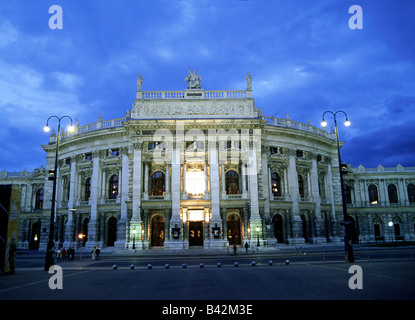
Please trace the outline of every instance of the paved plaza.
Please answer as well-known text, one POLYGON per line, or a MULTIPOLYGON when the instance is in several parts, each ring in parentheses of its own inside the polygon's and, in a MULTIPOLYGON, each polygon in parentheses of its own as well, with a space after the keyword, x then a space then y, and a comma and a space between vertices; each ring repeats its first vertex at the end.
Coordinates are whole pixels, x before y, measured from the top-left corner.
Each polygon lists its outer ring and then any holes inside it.
POLYGON ((59 274, 49 273, 40 266, 35 267, 17 268, 15 274, 0 276, 0 300, 56 300, 65 299, 88 300, 221 300, 328 300, 413 300, 415 296, 415 260, 390 258, 365 260, 360 258, 353 263, 346 263, 340 260, 330 260, 328 256, 323 262, 320 257, 307 259, 297 255, 290 256, 290 264, 286 265, 283 256, 274 256, 272 266, 269 262, 268 254, 254 256, 242 254, 236 257, 227 256, 163 257, 152 256, 140 258, 132 256, 103 256, 99 261, 91 261, 90 256, 84 256, 82 260, 68 261, 55 264, 61 267, 61 280, 62 289, 50 289, 51 278, 59 274), (356 273, 349 271, 350 266, 361 266, 361 289, 351 289, 349 283, 356 273), (256 259, 255 267, 250 263, 256 259), (171 260, 168 268, 164 265, 171 260), (236 268, 234 261, 240 262, 236 268), (222 260, 220 268, 217 263, 222 260), (186 268, 182 266, 186 260, 186 268))

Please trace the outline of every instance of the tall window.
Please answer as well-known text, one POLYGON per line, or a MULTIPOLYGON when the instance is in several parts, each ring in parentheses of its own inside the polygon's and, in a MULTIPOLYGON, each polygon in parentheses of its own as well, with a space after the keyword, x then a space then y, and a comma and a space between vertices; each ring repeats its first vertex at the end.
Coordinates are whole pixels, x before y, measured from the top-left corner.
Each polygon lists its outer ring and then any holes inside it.
POLYGON ((35 209, 41 210, 42 208, 43 210, 43 203, 44 193, 44 189, 42 188, 43 189, 39 189, 36 193, 35 205, 35 209))
POLYGON ((378 204, 378 194, 376 185, 372 184, 368 187, 369 196, 369 200, 370 204, 378 204))
POLYGON ((392 203, 398 203, 397 189, 395 185, 393 184, 389 184, 388 187, 388 192, 389 202, 392 203))
POLYGON ((112 175, 109 181, 109 199, 116 199, 118 194, 118 185, 119 179, 118 175, 112 175))
POLYGON ((411 183, 409 185, 408 183, 407 189, 409 202, 411 203, 415 202, 415 185, 411 183))
POLYGON ((151 195, 154 196, 159 196, 164 194, 165 188, 165 178, 164 174, 160 171, 156 171, 151 177, 151 195))
POLYGON ((91 178, 87 178, 89 179, 86 179, 85 183, 84 198, 85 201, 88 201, 90 197, 91 193, 91 178))
POLYGON ((274 196, 281 196, 281 184, 279 175, 276 173, 272 173, 271 178, 271 184, 272 192, 274 196))
POLYGON ((349 186, 348 185, 344 185, 344 191, 346 203, 348 203, 348 204, 352 203, 351 192, 351 190, 349 186))
POLYGON ((226 180, 226 193, 229 194, 239 194, 239 175, 236 171, 232 170, 227 171, 225 176, 226 180))
POLYGON ((304 181, 302 176, 300 175, 298 175, 298 183, 299 193, 301 198, 305 198, 305 194, 304 181))

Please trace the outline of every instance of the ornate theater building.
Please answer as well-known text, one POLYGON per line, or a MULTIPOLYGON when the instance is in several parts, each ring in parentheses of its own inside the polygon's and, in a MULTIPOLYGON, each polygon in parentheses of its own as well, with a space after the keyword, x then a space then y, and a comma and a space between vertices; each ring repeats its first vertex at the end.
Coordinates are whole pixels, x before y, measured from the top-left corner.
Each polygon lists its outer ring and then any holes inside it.
MULTIPOLYGON (((56 146, 59 138, 59 146, 54 237, 56 247, 76 247, 81 241, 83 246, 113 247, 117 250, 144 250, 153 248, 178 249, 198 248, 217 249, 249 243, 271 246, 334 243, 342 243, 344 234, 342 202, 336 141, 335 135, 310 125, 291 120, 287 113, 286 119, 263 116, 252 96, 250 74, 245 78, 247 85, 246 90, 224 91, 208 91, 201 88, 200 79, 196 72, 188 72, 187 89, 180 91, 142 91, 142 76, 138 76, 136 98, 124 117, 111 120, 98 119, 95 123, 76 127, 74 132, 52 132, 48 143, 42 146, 46 153, 46 166, 31 172, 24 171, 16 173, 0 172, 0 184, 13 184, 22 190, 18 245, 19 249, 34 249, 45 250, 48 242, 53 183, 49 177, 50 170, 54 169, 56 146)), ((399 165, 393 168, 347 167, 344 174, 345 194, 353 242, 367 243, 381 241, 415 240, 415 168, 405 168, 399 165)))

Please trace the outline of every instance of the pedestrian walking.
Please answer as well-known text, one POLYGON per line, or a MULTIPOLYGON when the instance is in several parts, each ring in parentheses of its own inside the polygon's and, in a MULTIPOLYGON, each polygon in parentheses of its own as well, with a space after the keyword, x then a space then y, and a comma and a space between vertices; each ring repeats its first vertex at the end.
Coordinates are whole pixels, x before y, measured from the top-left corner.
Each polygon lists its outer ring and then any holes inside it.
POLYGON ((92 254, 92 260, 96 260, 96 247, 94 246, 91 252, 92 254))
POLYGON ((234 251, 234 256, 236 257, 237 248, 235 243, 233 247, 234 251))
POLYGON ((61 250, 59 249, 58 248, 56 256, 58 261, 61 261, 61 250))
POLYGON ((248 242, 245 242, 245 245, 246 253, 248 253, 249 246, 248 242))
POLYGON ((66 259, 66 252, 65 248, 62 248, 61 253, 62 257, 62 261, 65 261, 66 259))
POLYGON ((99 247, 97 247, 96 250, 96 260, 98 260, 100 252, 101 251, 99 247))

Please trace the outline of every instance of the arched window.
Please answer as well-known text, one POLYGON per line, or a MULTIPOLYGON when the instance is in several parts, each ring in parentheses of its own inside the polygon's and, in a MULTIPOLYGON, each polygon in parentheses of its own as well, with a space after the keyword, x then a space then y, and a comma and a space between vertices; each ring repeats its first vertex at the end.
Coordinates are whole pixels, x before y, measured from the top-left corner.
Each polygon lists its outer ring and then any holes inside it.
POLYGON ((298 183, 299 193, 301 198, 305 198, 305 194, 304 183, 303 177, 300 175, 298 175, 298 183))
POLYGON ((87 201, 89 200, 91 193, 91 178, 87 178, 89 179, 86 179, 85 183, 84 196, 84 200, 87 201))
POLYGON ((35 209, 40 210, 44 209, 43 208, 44 191, 43 187, 42 189, 40 189, 36 192, 35 205, 35 209))
POLYGON ((119 180, 118 175, 112 175, 109 181, 109 196, 108 194, 109 199, 116 199, 118 194, 118 184, 119 180))
POLYGON ((411 183, 409 185, 408 183, 407 189, 409 202, 411 203, 415 202, 415 185, 411 183))
POLYGON ((274 196, 281 196, 281 183, 279 175, 276 173, 272 173, 271 176, 271 184, 272 192, 274 196))
POLYGON ((351 192, 351 190, 349 186, 348 185, 344 185, 344 191, 346 203, 348 203, 348 204, 352 203, 351 192))
POLYGON ((229 194, 239 194, 239 175, 236 171, 232 170, 230 170, 226 173, 225 178, 226 176, 226 193, 229 194))
POLYGON ((160 171, 156 171, 151 177, 151 195, 153 196, 157 196, 164 195, 165 187, 165 179, 164 174, 160 171))
POLYGON ((369 196, 369 200, 370 204, 378 204, 378 194, 376 185, 372 184, 368 187, 369 196))
POLYGON ((398 203, 397 189, 395 185, 393 184, 389 184, 388 187, 388 192, 389 202, 392 203, 398 203))

